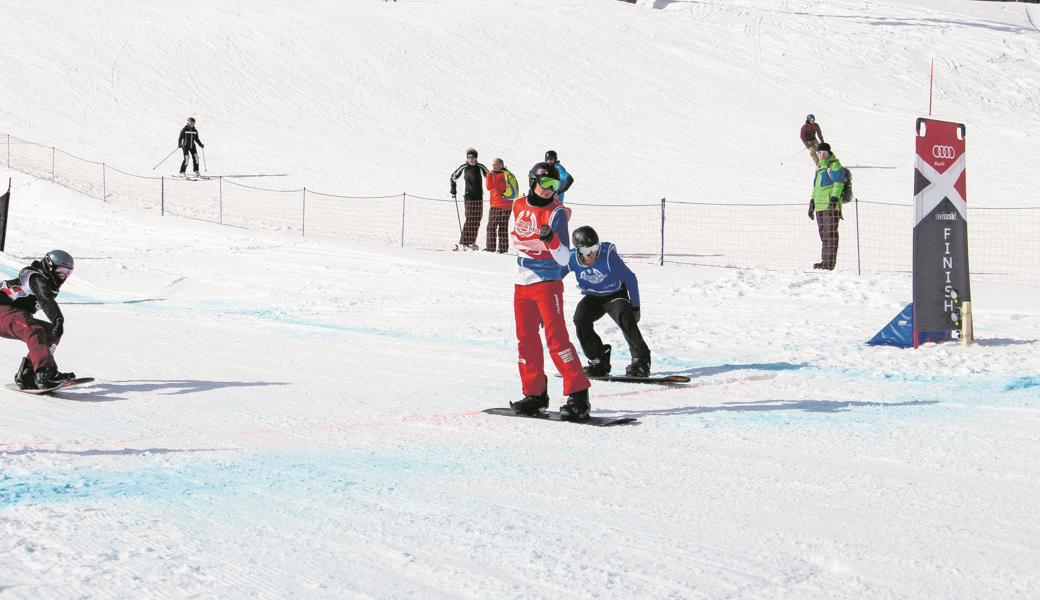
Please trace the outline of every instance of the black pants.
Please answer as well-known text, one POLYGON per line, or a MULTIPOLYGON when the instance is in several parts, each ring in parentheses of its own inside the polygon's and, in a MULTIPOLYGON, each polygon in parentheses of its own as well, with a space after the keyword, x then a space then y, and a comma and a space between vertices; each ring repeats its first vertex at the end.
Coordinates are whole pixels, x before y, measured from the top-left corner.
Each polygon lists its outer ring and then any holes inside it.
POLYGON ((481 198, 474 199, 464 198, 465 215, 465 219, 459 243, 464 246, 469 246, 475 244, 480 227, 483 214, 483 202, 481 198))
POLYGON ((642 359, 650 363, 650 351, 643 338, 636 322, 632 305, 629 299, 627 290, 623 287, 619 291, 608 296, 599 296, 585 295, 576 307, 574 318, 578 339, 583 351, 587 358, 591 359, 600 357, 604 351, 602 341, 594 328, 594 323, 606 314, 610 316, 620 328, 628 346, 633 359, 642 359))
POLYGON ((193 148, 190 149, 186 147, 182 149, 184 156, 180 169, 180 173, 184 174, 186 171, 189 155, 190 154, 193 164, 193 171, 197 173, 199 170, 198 156, 196 150, 193 148))
POLYGON ((500 253, 504 253, 508 251, 509 239, 509 234, 508 227, 511 210, 506 208, 497 208, 493 207, 489 209, 489 219, 486 230, 486 249, 490 251, 496 251, 500 253))

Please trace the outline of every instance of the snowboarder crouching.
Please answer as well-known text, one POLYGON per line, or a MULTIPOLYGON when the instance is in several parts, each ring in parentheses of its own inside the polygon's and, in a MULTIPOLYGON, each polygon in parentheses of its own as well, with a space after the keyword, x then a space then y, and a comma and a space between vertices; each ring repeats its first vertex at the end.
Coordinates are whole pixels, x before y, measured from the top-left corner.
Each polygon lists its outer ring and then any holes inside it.
POLYGON ((72 272, 75 260, 67 253, 61 250, 53 250, 20 271, 17 278, 3 281, 0 288, 0 337, 21 340, 28 346, 29 355, 23 358, 15 377, 15 383, 22 389, 51 389, 75 378, 74 373, 59 372, 52 352, 63 335, 64 316, 55 299, 62 285, 72 272), (42 310, 51 323, 34 318, 34 312, 42 310))
POLYGON ((600 241, 597 233, 590 225, 576 228, 572 236, 573 247, 568 268, 574 274, 583 297, 576 307, 574 320, 580 345, 589 362, 584 370, 589 377, 604 377, 610 374, 611 366, 610 362, 611 346, 604 344, 594 328, 594 323, 606 314, 610 316, 620 328, 629 348, 633 360, 626 370, 626 375, 632 377, 649 377, 651 357, 650 351, 638 327, 640 316, 640 300, 637 279, 618 254, 614 244, 600 241))

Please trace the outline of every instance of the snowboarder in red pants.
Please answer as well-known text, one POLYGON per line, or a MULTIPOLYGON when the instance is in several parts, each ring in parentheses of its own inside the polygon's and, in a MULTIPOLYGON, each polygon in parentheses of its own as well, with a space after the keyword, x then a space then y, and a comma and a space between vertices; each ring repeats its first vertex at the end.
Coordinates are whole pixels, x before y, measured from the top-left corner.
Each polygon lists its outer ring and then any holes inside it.
POLYGON ((568 225, 569 209, 564 208, 554 197, 560 186, 559 174, 553 166, 545 162, 534 165, 529 174, 529 193, 514 202, 512 235, 518 254, 518 276, 514 291, 514 308, 519 357, 518 362, 524 397, 510 405, 518 413, 531 415, 548 407, 549 401, 539 326, 544 327, 546 342, 552 359, 563 380, 564 392, 569 398, 560 409, 561 420, 588 420, 590 409, 588 390, 590 386, 574 346, 570 341, 563 309, 563 276, 570 257, 568 225))
POLYGON ((23 358, 15 377, 15 383, 22 389, 47 389, 56 387, 75 377, 74 373, 58 373, 53 351, 63 335, 64 317, 55 299, 61 286, 71 273, 74 266, 73 257, 61 250, 54 250, 20 271, 17 278, 0 282, 0 337, 21 340, 28 346, 29 355, 23 358), (51 322, 40 321, 32 315, 40 308, 51 322))

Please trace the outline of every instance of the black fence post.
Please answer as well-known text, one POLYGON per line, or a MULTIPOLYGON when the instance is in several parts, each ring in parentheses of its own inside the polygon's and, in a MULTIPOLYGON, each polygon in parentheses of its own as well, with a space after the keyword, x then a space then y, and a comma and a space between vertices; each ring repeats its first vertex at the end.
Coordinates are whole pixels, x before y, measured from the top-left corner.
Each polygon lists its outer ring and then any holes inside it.
POLYGON ((664 262, 665 248, 665 225, 666 199, 662 197, 661 201, 660 224, 660 249, 659 266, 663 266, 664 262))
POLYGON ((861 266, 860 236, 860 218, 858 204, 859 206, 858 198, 853 197, 853 200, 855 204, 856 220, 856 243, 857 265, 857 275, 862 275, 861 266))
POLYGON ((404 249, 405 243, 405 226, 406 204, 406 198, 407 194, 402 192, 401 219, 401 238, 400 247, 404 249))

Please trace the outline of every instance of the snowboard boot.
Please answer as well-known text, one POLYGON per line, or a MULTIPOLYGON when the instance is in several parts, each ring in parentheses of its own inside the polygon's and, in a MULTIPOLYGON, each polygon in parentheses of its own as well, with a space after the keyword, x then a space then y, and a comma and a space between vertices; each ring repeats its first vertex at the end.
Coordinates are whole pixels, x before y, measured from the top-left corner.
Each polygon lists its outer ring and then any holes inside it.
POLYGON ((586 375, 590 377, 602 377, 609 376, 611 369, 610 359, 611 349, 611 345, 604 345, 602 354, 599 357, 590 359, 588 364, 584 368, 586 375))
POLYGON ((510 402, 510 407, 518 414, 532 416, 538 414, 539 410, 548 408, 549 402, 549 398, 547 390, 539 395, 526 395, 520 400, 514 402, 510 402))
POLYGON ((626 375, 630 377, 637 377, 644 378, 649 376, 650 370, 650 361, 636 358, 626 367, 626 375))
POLYGON ((29 357, 23 357, 18 370, 15 375, 14 380, 15 384, 21 389, 36 389, 34 368, 29 357))
POLYGON ((589 400, 588 389, 571 394, 567 401, 559 410, 560 420, 567 421, 583 421, 589 418, 591 407, 589 400))
POLYGON ((35 382, 37 389, 50 389, 58 387, 67 382, 75 379, 75 374, 71 372, 66 373, 58 372, 56 366, 49 366, 39 369, 35 374, 35 382))

